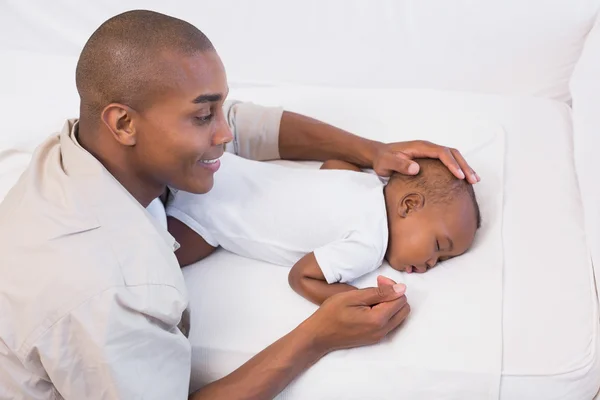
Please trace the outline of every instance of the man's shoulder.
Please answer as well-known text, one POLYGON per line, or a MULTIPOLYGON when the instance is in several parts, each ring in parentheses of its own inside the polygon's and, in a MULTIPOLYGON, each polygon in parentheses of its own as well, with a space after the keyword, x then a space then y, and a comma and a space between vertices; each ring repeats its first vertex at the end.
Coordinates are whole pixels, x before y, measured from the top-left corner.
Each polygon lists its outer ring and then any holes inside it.
POLYGON ((63 171, 63 156, 59 137, 55 135, 50 137, 37 147, 28 166, 0 204, 0 220, 4 221, 0 228, 0 235, 4 234, 13 239, 21 241, 38 238, 52 239, 67 234, 87 231, 100 225, 86 206, 83 193, 73 180, 63 171))
POLYGON ((9 336, 20 337, 57 320, 79 305, 84 303, 99 293, 114 288, 137 304, 147 304, 150 311, 163 307, 152 298, 169 299, 166 303, 171 307, 175 302, 186 303, 185 285, 166 232, 159 231, 150 220, 148 213, 101 166, 89 173, 78 173, 76 179, 63 167, 60 143, 49 138, 34 154, 31 164, 0 206, 0 296, 7 301, 0 302, 0 313, 3 317, 0 327, 6 330, 0 334, 6 341, 9 336))

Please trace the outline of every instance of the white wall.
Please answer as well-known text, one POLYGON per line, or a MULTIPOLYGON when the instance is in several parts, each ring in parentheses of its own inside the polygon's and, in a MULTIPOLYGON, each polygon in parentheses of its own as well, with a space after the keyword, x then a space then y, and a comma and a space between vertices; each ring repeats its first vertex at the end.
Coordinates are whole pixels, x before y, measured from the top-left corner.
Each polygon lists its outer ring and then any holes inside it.
POLYGON ((190 1, 164 0, 129 1, 107 0, 82 1, 72 0, 46 1, 8 0, 0 3, 0 49, 24 50, 76 57, 88 37, 100 23, 111 16, 128 9, 143 8, 160 11, 188 20, 205 32, 213 41, 225 62, 231 82, 295 83, 358 87, 419 87, 540 96, 568 100, 568 80, 598 8, 599 0, 301 0, 211 0, 190 1))

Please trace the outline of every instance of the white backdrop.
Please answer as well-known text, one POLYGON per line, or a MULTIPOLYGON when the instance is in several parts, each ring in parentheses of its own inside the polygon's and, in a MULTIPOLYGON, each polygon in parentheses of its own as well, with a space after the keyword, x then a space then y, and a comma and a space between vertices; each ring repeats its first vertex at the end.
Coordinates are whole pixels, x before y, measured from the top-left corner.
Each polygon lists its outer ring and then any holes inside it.
POLYGON ((224 60, 232 83, 287 83, 361 87, 397 87, 428 88, 532 95, 567 100, 569 78, 598 8, 598 0, 377 0, 217 0, 184 1, 178 0, 98 0, 90 1, 68 0, 5 0, 0 3, 0 50, 21 50, 76 57, 85 41, 97 26, 107 18, 125 10, 143 8, 164 12, 187 20, 200 28, 211 38, 224 60))

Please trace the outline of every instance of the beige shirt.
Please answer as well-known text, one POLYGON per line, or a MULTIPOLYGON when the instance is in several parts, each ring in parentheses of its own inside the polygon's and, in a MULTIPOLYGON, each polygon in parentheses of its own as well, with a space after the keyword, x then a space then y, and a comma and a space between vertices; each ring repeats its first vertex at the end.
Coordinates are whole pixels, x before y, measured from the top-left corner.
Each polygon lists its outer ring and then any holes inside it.
MULTIPOLYGON (((164 222, 150 215, 95 158, 77 144, 72 134, 77 120, 68 120, 60 134, 50 137, 36 149, 30 165, 0 207, 0 399, 186 399, 188 394, 191 352, 189 343, 177 326, 187 305, 187 292, 181 271, 173 253, 178 245, 166 229, 164 222)), ((245 157, 260 159, 278 158, 278 133, 282 110, 235 102, 226 104, 225 108, 235 139, 231 150, 245 157)))

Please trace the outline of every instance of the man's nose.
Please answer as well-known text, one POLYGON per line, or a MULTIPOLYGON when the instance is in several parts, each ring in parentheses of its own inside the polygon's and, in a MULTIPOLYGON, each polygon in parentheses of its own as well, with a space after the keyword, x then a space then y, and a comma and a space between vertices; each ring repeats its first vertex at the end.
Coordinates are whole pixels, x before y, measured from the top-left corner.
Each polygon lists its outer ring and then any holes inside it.
POLYGON ((233 134, 229 126, 225 117, 224 113, 221 112, 219 118, 215 133, 213 136, 212 145, 214 146, 223 145, 232 141, 233 139, 233 134))

